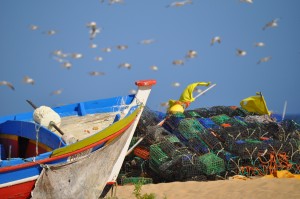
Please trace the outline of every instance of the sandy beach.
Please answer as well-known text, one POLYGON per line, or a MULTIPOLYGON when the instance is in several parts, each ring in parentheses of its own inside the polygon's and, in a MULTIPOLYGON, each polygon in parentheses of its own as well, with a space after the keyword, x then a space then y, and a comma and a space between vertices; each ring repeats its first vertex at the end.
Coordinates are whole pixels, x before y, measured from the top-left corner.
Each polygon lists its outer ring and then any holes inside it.
MULTIPOLYGON (((148 193, 146 194, 154 193, 157 199, 176 199, 180 198, 189 199, 196 198, 219 199, 223 198, 238 199, 242 199, 247 198, 252 199, 293 199, 300 198, 300 180, 291 178, 274 178, 270 179, 266 178, 259 178, 253 179, 244 180, 238 179, 201 182, 190 181, 186 182, 178 182, 154 184, 143 185, 141 193, 148 193)), ((133 195, 134 185, 126 185, 124 186, 118 186, 116 190, 116 195, 118 199, 130 199, 136 197, 133 195)))

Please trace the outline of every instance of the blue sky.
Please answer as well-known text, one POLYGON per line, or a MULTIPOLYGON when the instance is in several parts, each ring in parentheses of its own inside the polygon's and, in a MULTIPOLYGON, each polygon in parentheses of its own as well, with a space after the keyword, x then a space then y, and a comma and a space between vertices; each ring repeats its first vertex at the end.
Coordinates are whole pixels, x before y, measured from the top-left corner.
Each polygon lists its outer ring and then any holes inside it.
POLYGON ((168 0, 125 0, 121 3, 110 4, 108 0, 101 1, 97 0, 28 0, 24 1, 8 0, 0 0, 0 81, 8 81, 14 85, 14 91, 5 86, 0 86, 0 115, 31 111, 31 107, 26 102, 27 98, 39 106, 44 105, 51 106, 129 94, 130 89, 136 89, 135 80, 156 79, 158 84, 153 88, 147 105, 152 109, 162 111, 166 110, 160 104, 171 99, 178 99, 181 93, 188 84, 200 81, 209 81, 218 85, 191 104, 190 109, 222 105, 233 105, 238 106, 241 100, 258 92, 262 92, 271 111, 282 113, 285 100, 287 103, 287 113, 300 113, 299 69, 300 65, 300 30, 299 26, 300 16, 300 0, 253 0, 253 4, 243 3, 238 0, 193 0, 193 4, 187 4, 181 7, 167 6, 176 1, 168 0), (73 64, 70 69, 65 68, 52 53, 58 49, 67 54, 79 53, 84 56, 78 60, 69 56, 63 59, 73 64), (87 23, 96 22, 101 31, 91 40, 87 23), (184 60, 184 65, 173 65, 174 60, 184 59, 189 50, 197 51, 197 57, 184 60), (278 27, 262 29, 268 22, 278 18, 278 27), (34 79, 35 85, 23 83, 24 75, 34 79), (222 42, 211 45, 211 39, 216 36, 221 36, 222 42), (242 49, 248 53, 244 56, 237 56, 236 49, 242 49), (93 71, 104 72, 103 76, 92 76, 88 74, 93 71), (260 58, 271 56, 271 60, 258 64, 260 58), (118 67, 122 63, 131 63, 131 69, 118 67), (128 45, 127 50, 117 50, 117 45, 128 45), (52 91, 62 89, 61 95, 51 95, 52 91), (153 43, 146 45, 139 42, 152 39, 153 43), (263 42, 265 47, 255 47, 255 42, 263 42), (159 68, 156 72, 149 68, 154 65, 159 68), (56 34, 52 35, 46 33, 51 30, 55 30, 56 34), (180 82, 180 87, 171 86, 175 82, 180 82), (39 29, 31 30, 31 25, 36 25, 39 29), (111 52, 104 52, 103 48, 111 48, 111 52), (94 57, 102 57, 103 61, 97 61, 94 57), (90 48, 91 44, 96 44, 97 48, 90 48))

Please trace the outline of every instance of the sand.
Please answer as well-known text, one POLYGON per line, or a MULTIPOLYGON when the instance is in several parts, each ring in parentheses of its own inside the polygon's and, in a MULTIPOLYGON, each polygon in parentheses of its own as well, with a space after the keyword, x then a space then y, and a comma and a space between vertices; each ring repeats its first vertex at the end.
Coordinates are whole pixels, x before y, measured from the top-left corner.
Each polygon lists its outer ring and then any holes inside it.
MULTIPOLYGON (((148 193, 146 194, 154 193, 157 199, 193 199, 197 198, 214 199, 228 198, 233 199, 271 199, 300 199, 300 180, 293 178, 274 178, 270 179, 266 178, 259 178, 255 179, 250 179, 244 180, 238 179, 224 180, 201 182, 190 181, 186 182, 180 182, 164 183, 143 185, 141 194, 148 193)), ((122 186, 118 186, 116 190, 116 197, 119 199, 131 199, 136 197, 132 194, 135 186, 131 185, 126 185, 122 186)), ((107 195, 110 196, 111 192, 107 195)))

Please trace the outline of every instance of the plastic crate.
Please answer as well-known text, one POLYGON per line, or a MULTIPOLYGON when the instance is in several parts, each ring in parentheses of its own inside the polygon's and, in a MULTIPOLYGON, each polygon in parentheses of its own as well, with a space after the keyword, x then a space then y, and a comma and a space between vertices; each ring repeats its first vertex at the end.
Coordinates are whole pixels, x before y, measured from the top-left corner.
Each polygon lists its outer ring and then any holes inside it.
POLYGON ((148 149, 141 147, 136 147, 134 150, 134 154, 139 157, 145 160, 149 159, 150 155, 150 153, 148 149))
POLYGON ((198 118, 197 120, 206 128, 217 129, 221 127, 215 123, 212 119, 208 118, 198 118))
POLYGON ((225 171, 225 167, 224 160, 219 157, 213 153, 208 153, 199 157, 199 164, 201 165, 201 169, 204 174, 209 175, 218 174, 224 171, 225 171))

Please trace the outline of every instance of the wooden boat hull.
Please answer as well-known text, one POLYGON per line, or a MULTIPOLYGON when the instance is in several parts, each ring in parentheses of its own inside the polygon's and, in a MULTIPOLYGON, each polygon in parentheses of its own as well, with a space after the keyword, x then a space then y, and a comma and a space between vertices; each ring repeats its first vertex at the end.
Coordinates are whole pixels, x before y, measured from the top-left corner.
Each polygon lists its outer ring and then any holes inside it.
POLYGON ((36 179, 35 180, 31 180, 24 182, 18 183, 10 186, 6 186, 2 188, 1 189, 1 198, 22 198, 26 199, 31 197, 31 192, 33 189, 35 185, 36 179))
MULTIPOLYGON (((40 174, 43 168, 53 165, 70 162, 75 162, 80 159, 85 157, 92 153, 101 149, 108 144, 112 142, 126 132, 130 134, 129 138, 124 145, 127 149, 122 150, 126 152, 138 121, 151 89, 152 85, 156 84, 154 79, 149 81, 141 81, 136 83, 139 87, 140 95, 132 96, 128 97, 130 102, 121 110, 126 113, 125 117, 99 132, 92 135, 73 144, 68 145, 55 141, 58 143, 62 144, 62 146, 48 152, 43 145, 44 144, 39 142, 38 149, 44 153, 32 158, 13 158, 8 161, 0 161, 0 198, 27 198, 31 196, 31 193, 40 174)), ((36 128, 32 122, 32 114, 26 114, 11 116, 0 118, 0 132, 7 137, 13 138, 15 132, 22 132, 22 130, 18 130, 18 128, 29 127, 26 129, 36 128)), ((93 102, 90 104, 79 103, 79 105, 72 105, 64 107, 64 109, 76 109, 78 115, 86 115, 91 110, 86 110, 86 107, 93 106, 99 102, 93 102)), ((116 180, 116 173, 118 173, 125 156, 123 151, 121 157, 118 157, 117 166, 115 166, 111 172, 112 173, 107 182, 110 182, 116 180)), ((48 134, 53 133, 46 128, 40 127, 39 131, 40 137, 47 137, 48 134)), ((114 105, 111 101, 106 101, 104 107, 97 108, 101 111, 107 111, 114 105)), ((54 110, 62 116, 66 113, 59 108, 54 108, 54 110)), ((13 143, 15 139, 9 139, 13 143)), ((35 145, 31 144, 32 149, 35 145)), ((59 141, 60 138, 55 138, 59 141)), ((29 144, 25 146, 30 146, 30 142, 29 144)), ((18 141, 15 145, 19 143, 18 141)))

